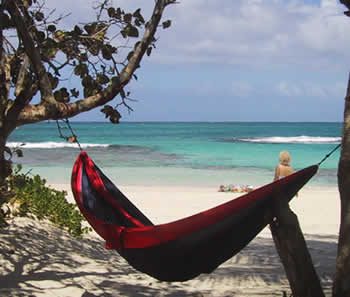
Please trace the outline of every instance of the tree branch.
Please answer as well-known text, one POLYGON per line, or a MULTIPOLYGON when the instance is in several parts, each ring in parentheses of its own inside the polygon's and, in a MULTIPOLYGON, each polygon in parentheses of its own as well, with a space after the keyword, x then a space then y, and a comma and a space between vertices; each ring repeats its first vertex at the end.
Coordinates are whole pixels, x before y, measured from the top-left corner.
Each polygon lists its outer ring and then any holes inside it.
POLYGON ((25 22, 21 14, 19 9, 16 4, 14 0, 10 0, 6 2, 7 4, 7 9, 10 14, 13 21, 15 23, 18 34, 23 42, 25 51, 30 61, 32 68, 38 79, 39 83, 39 87, 41 94, 41 98, 43 103, 51 103, 51 110, 53 110, 57 103, 53 95, 52 90, 51 84, 49 79, 45 68, 41 60, 40 53, 36 47, 32 37, 29 32, 25 22))
POLYGON ((340 0, 340 4, 341 3, 346 6, 349 10, 349 11, 344 12, 344 14, 350 17, 350 0, 340 0))
POLYGON ((8 102, 8 98, 10 89, 10 76, 11 78, 10 71, 10 64, 13 57, 13 55, 6 55, 8 56, 3 55, 1 60, 0 61, 0 114, 3 119, 4 117, 8 102))
POLYGON ((150 21, 148 25, 141 41, 136 48, 133 55, 131 57, 128 64, 122 70, 120 76, 120 81, 123 86, 127 84, 131 78, 133 73, 139 66, 139 64, 154 36, 162 16, 163 11, 167 5, 172 4, 170 3, 175 3, 175 0, 158 0, 155 7, 150 21))
POLYGON ((55 101, 56 108, 55 113, 48 113, 48 107, 46 104, 42 103, 38 105, 27 105, 24 110, 19 114, 18 123, 20 125, 51 119, 69 118, 83 112, 89 111, 110 101, 113 100, 131 79, 133 74, 138 67, 148 47, 152 42, 162 16, 164 10, 166 6, 172 3, 175 3, 175 0, 157 0, 151 18, 140 42, 134 52, 127 65, 122 70, 118 78, 114 80, 112 84, 95 95, 85 98, 69 104, 61 103, 55 101))
POLYGON ((25 88, 24 84, 26 73, 27 68, 29 64, 29 59, 27 55, 25 55, 18 75, 15 91, 15 96, 18 96, 25 88))

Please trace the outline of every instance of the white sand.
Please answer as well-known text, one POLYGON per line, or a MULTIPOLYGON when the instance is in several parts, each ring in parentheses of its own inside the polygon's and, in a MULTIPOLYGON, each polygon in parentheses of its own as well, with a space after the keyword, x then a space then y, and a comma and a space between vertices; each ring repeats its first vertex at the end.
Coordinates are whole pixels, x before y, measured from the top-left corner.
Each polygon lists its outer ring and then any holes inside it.
MULTIPOLYGON (((281 296, 284 290, 289 292, 288 282, 271 239, 270 231, 267 227, 240 253, 223 264, 210 275, 204 275, 183 283, 163 283, 134 270, 114 251, 104 250, 104 243, 94 232, 82 239, 75 239, 47 223, 39 222, 24 218, 16 218, 8 228, 0 230, 0 296, 82 296, 86 297, 97 296, 128 296, 132 297, 165 296, 171 297, 184 296, 213 296, 217 297, 240 296, 248 297, 261 296, 281 296)), ((331 281, 334 273, 337 237, 339 225, 339 195, 336 188, 317 188, 305 187, 291 203, 292 208, 298 217, 317 270, 326 292, 330 296, 331 281)), ((216 188, 120 186, 121 190, 155 223, 163 223, 178 219, 212 207, 240 195, 228 193, 219 193, 216 188)), ((54 185, 55 188, 70 191, 70 185, 54 185)), ((69 201, 73 197, 69 192, 69 201)))

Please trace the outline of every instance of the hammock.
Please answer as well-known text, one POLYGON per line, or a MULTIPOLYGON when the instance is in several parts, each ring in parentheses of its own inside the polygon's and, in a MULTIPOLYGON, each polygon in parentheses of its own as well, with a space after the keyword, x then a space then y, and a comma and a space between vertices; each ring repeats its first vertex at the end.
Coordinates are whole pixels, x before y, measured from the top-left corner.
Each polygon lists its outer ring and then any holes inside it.
POLYGON ((266 215, 271 212, 274 198, 290 201, 303 186, 317 171, 318 165, 308 167, 282 179, 264 186, 238 198, 198 214, 166 224, 155 225, 122 194, 119 190, 102 172, 94 163, 85 152, 81 152, 77 159, 73 169, 72 178, 72 188, 76 202, 80 210, 92 227, 106 242, 106 248, 116 250, 134 268, 155 278, 162 281, 185 281, 193 278, 202 273, 210 273, 221 264, 236 254, 248 244, 271 220, 271 216, 266 215))

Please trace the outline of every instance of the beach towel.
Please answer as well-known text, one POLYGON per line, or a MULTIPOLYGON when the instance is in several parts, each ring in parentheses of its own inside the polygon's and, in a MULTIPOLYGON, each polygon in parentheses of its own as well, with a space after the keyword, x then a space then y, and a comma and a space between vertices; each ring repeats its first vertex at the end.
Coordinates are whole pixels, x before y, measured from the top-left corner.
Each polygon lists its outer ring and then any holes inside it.
POLYGON ((284 199, 289 202, 303 186, 317 171, 318 165, 308 167, 289 176, 255 190, 247 194, 208 210, 170 223, 155 225, 112 183, 94 163, 85 152, 81 152, 76 161, 73 168, 71 184, 75 200, 81 212, 95 231, 106 241, 106 248, 116 250, 132 267, 161 281, 184 281, 194 278, 202 273, 210 273, 221 264, 236 254, 248 244, 269 222, 266 215, 271 212, 274 199, 284 199))

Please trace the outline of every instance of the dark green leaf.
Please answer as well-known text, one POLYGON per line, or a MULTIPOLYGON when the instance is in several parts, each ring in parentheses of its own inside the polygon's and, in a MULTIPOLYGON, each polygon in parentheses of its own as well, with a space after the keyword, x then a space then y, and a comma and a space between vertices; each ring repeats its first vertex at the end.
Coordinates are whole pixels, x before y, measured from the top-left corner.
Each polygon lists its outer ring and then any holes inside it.
POLYGON ((123 88, 120 90, 120 94, 123 99, 127 98, 126 97, 124 89, 123 88))
POLYGON ((36 33, 37 41, 41 43, 45 40, 45 36, 46 37, 44 32, 40 31, 37 31, 36 33))
POLYGON ((96 82, 100 84, 105 84, 109 83, 109 79, 108 76, 104 75, 106 74, 101 74, 101 73, 97 75, 96 82))
POLYGON ((89 88, 93 87, 94 83, 94 81, 90 75, 86 75, 82 80, 82 85, 87 88, 89 88))
POLYGON ((70 90, 72 98, 73 97, 78 98, 79 94, 79 91, 78 91, 74 88, 70 90))
POLYGON ((128 54, 127 58, 128 62, 130 60, 134 53, 134 51, 130 51, 128 54))
POLYGON ((56 31, 56 26, 54 25, 49 25, 47 29, 49 30, 47 31, 54 32, 56 31))
POLYGON ((165 21, 162 23, 163 29, 169 28, 171 25, 171 20, 166 20, 168 21, 165 21))
POLYGON ((19 157, 19 158, 23 157, 23 151, 20 149, 16 149, 14 152, 16 153, 17 157, 19 157))
POLYGON ((114 110, 112 106, 108 105, 105 105, 101 110, 102 113, 105 113, 106 117, 107 118, 112 112, 114 110))
POLYGON ((123 20, 124 18, 124 22, 129 23, 131 23, 132 17, 133 16, 129 13, 127 14, 125 14, 123 20))
POLYGON ((88 49, 91 54, 95 56, 97 56, 98 55, 101 48, 100 46, 102 46, 99 43, 95 42, 88 48, 90 49, 88 49))
POLYGON ((152 47, 150 47, 152 46, 148 47, 146 52, 147 56, 150 56, 152 52, 152 47))
POLYGON ((116 13, 114 17, 118 19, 120 19, 121 18, 122 12, 120 8, 117 8, 117 9, 116 13))
POLYGON ((138 29, 134 26, 130 24, 128 24, 125 28, 124 30, 129 37, 136 37, 136 39, 139 35, 138 29))
POLYGON ((122 34, 123 38, 127 38, 128 35, 125 30, 121 30, 120 33, 122 34))
POLYGON ((80 61, 84 62, 88 61, 88 57, 87 53, 83 53, 81 54, 80 55, 80 61))
POLYGON ((105 114, 105 118, 109 118, 112 123, 117 124, 118 124, 121 117, 120 113, 115 109, 111 106, 109 105, 105 105, 104 108, 101 109, 101 112, 105 114))
POLYGON ((85 64, 81 64, 77 65, 74 69, 74 74, 79 76, 81 77, 85 76, 88 72, 88 66, 85 64))
POLYGON ((42 21, 44 18, 44 14, 41 12, 39 11, 35 13, 35 19, 38 21, 42 21))
POLYGON ((56 100, 56 101, 60 102, 67 103, 70 101, 69 93, 68 93, 66 88, 62 88, 60 89, 55 92, 54 91, 54 96, 56 100))
POLYGON ((83 32, 79 26, 75 25, 74 29, 74 33, 78 35, 81 35, 83 32))
POLYGON ((145 23, 145 21, 141 13, 141 9, 140 8, 136 10, 133 14, 133 15, 139 22, 144 23, 145 23))
POLYGON ((116 13, 114 8, 113 7, 109 7, 111 8, 108 8, 108 14, 110 18, 111 16, 111 18, 115 16, 116 13))
POLYGON ((112 58, 112 51, 110 47, 111 46, 105 46, 103 47, 102 48, 102 55, 104 59, 109 60, 112 58))
POLYGON ((121 116, 119 112, 116 109, 113 114, 110 117, 110 121, 114 124, 119 124, 121 116))
POLYGON ((111 81, 113 85, 120 86, 120 80, 119 76, 115 76, 113 77, 112 77, 111 81))
POLYGON ((93 26, 89 24, 88 24, 84 26, 85 31, 89 34, 89 35, 93 33, 93 26))

